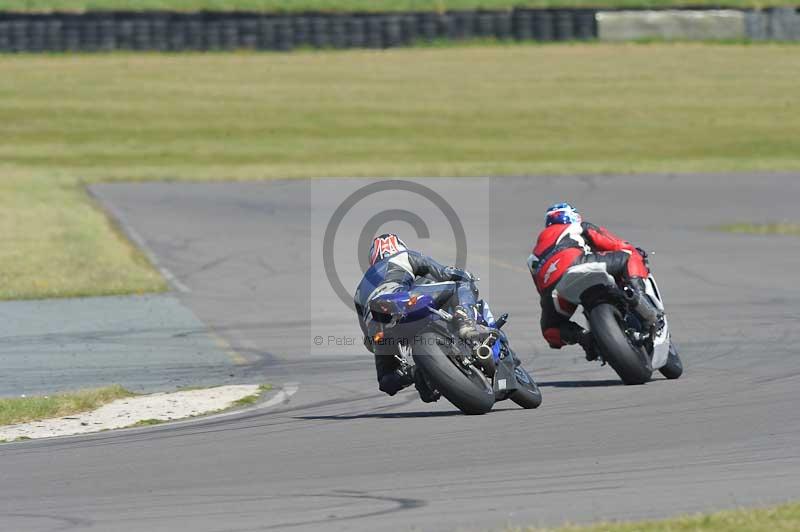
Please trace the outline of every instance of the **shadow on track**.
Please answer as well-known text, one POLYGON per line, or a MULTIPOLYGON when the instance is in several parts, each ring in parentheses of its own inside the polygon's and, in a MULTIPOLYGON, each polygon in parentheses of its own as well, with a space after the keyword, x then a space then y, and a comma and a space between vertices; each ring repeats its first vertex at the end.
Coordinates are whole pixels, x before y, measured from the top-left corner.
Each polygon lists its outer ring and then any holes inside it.
POLYGON ((624 384, 619 380, 608 380, 588 381, 582 380, 580 381, 551 381, 539 382, 537 383, 540 388, 546 387, 563 388, 601 387, 624 386, 624 384))
MULTIPOLYGON (((371 419, 391 419, 414 418, 430 418, 460 416, 466 415, 456 409, 451 411, 437 411, 415 412, 374 413, 370 413, 349 415, 330 415, 308 416, 296 416, 292 419, 305 420, 340 420, 371 419)), ((489 412, 490 414, 494 412, 503 412, 509 410, 519 410, 514 408, 507 409, 499 409, 489 412)))

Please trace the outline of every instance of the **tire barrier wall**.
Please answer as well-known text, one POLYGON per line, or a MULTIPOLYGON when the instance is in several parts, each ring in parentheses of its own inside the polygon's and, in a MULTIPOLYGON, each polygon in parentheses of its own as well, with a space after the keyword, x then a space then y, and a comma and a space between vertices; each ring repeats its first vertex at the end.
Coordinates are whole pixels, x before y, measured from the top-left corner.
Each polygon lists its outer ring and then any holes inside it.
POLYGON ((763 10, 614 10, 598 11, 590 9, 519 9, 507 11, 458 11, 439 13, 330 14, 306 13, 283 15, 232 12, 174 13, 160 11, 144 12, 90 12, 83 14, 21 14, 0 12, 0 52, 92 52, 122 50, 163 51, 207 51, 243 49, 289 51, 296 48, 388 48, 442 40, 461 40, 487 38, 522 41, 625 40, 659 39, 664 40, 800 40, 800 12, 795 8, 774 8, 763 10))
POLYGON ((754 40, 763 40, 796 41, 800 40, 800 10, 793 8, 775 8, 768 11, 754 11, 746 12, 745 17, 745 22, 747 37, 754 40))
POLYGON ((458 11, 441 13, 329 14, 303 13, 284 15, 230 12, 172 13, 158 11, 135 13, 111 12, 90 12, 83 14, 26 14, 0 13, 0 51, 9 52, 90 52, 120 50, 179 51, 198 50, 204 51, 246 49, 289 51, 301 47, 324 48, 386 48, 411 45, 418 42, 491 38, 502 40, 567 41, 596 39, 597 35, 596 11, 588 9, 550 10, 515 9, 510 11, 458 11))

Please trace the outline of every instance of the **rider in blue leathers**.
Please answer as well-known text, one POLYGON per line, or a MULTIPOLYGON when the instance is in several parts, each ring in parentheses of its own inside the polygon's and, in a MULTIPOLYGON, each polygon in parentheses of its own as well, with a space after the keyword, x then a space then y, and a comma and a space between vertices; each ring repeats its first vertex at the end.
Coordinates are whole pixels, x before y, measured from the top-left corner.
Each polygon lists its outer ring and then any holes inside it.
POLYGON ((415 383, 423 401, 429 402, 438 399, 438 393, 431 390, 423 376, 411 365, 402 363, 403 358, 396 343, 377 342, 372 339, 379 329, 379 323, 374 320, 369 308, 369 301, 380 295, 408 290, 422 277, 434 282, 457 281, 468 281, 464 284, 459 284, 454 304, 453 316, 460 338, 469 340, 476 339, 487 332, 486 328, 476 324, 474 307, 477 295, 469 282, 475 280, 470 273, 458 268, 442 265, 431 258, 411 250, 394 234, 383 234, 374 239, 370 249, 370 266, 355 291, 354 303, 364 337, 365 346, 375 355, 375 360, 379 389, 389 395, 394 395, 403 388, 415 383))

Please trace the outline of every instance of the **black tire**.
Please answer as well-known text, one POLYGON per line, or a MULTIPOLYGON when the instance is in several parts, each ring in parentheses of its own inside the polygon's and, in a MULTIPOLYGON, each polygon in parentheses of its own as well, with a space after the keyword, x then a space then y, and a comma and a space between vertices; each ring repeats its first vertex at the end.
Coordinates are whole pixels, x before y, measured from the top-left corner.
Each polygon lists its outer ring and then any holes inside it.
POLYGON ((421 332, 419 344, 413 350, 413 358, 418 367, 424 370, 427 376, 436 389, 455 406, 464 413, 468 415, 478 415, 488 413, 492 408, 495 401, 494 392, 491 385, 485 377, 476 369, 458 368, 446 354, 452 347, 447 340, 437 333, 432 331, 421 332))
POLYGON ((523 367, 519 366, 514 370, 518 374, 517 381, 519 388, 509 395, 509 399, 524 409, 534 409, 540 406, 542 402, 542 395, 538 386, 533 379, 523 367))
POLYGON ((650 380, 653 370, 649 358, 643 350, 634 346, 623 331, 622 326, 622 317, 619 310, 611 304, 603 303, 593 308, 589 313, 588 320, 593 334, 599 345, 605 361, 609 363, 626 385, 643 384, 650 380))
POLYGON ((659 369, 660 373, 666 378, 671 380, 679 378, 683 372, 683 366, 676 347, 674 345, 670 339, 669 353, 667 363, 659 369))

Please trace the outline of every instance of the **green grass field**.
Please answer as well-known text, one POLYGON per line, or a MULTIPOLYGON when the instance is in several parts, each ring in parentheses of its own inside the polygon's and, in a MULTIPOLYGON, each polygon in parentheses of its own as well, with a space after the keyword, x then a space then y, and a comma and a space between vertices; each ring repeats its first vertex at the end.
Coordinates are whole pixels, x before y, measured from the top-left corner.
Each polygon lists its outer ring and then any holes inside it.
POLYGON ((671 44, 497 46, 278 54, 148 54, 0 56, 0 299, 143 292, 164 289, 164 282, 139 253, 120 238, 81 188, 82 183, 119 180, 213 180, 332 176, 416 176, 782 170, 800 170, 800 108, 797 89, 800 55, 796 46, 671 44))
POLYGON ((94 410, 117 399, 129 397, 136 395, 118 385, 113 385, 108 387, 56 394, 49 396, 6 398, 0 399, 0 426, 22 423, 29 421, 67 416, 78 413, 94 410))
POLYGON ((725 232, 762 235, 785 235, 800 236, 800 224, 785 222, 765 223, 760 224, 746 223, 736 223, 719 226, 715 229, 725 232))
POLYGON ((509 529, 505 532, 787 532, 800 530, 800 504, 792 503, 769 508, 727 511, 704 515, 685 516, 665 520, 628 523, 603 523, 586 526, 570 526, 553 529, 509 529))
POLYGON ((507 9, 515 6, 534 7, 637 7, 706 6, 758 7, 788 4, 779 0, 500 0, 0 0, 0 10, 31 11, 51 11, 120 10, 141 10, 156 9, 184 11, 209 10, 229 11, 238 10, 261 11, 322 11, 326 12, 349 11, 436 11, 483 8, 488 9, 507 9))

